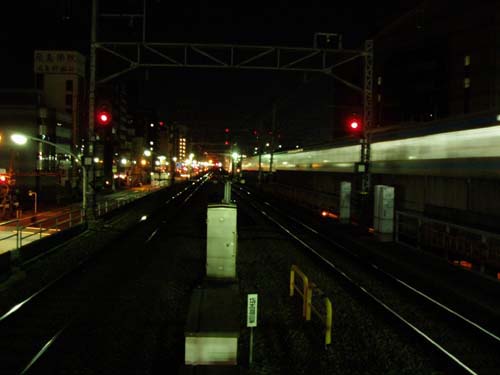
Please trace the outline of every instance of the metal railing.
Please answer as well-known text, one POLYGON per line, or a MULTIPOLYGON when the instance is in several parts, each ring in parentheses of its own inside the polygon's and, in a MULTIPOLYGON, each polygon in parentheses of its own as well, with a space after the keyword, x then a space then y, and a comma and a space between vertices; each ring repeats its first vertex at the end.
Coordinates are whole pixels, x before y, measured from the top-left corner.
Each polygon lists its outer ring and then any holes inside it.
MULTIPOLYGON (((46 236, 62 231, 83 223, 85 219, 85 215, 80 206, 77 206, 53 216, 46 217, 40 220, 31 221, 32 217, 20 218, 14 219, 0 223, 0 254, 6 252, 19 249, 26 244, 39 240, 46 236)), ((101 216, 126 205, 155 191, 161 187, 157 187, 137 192, 133 196, 124 198, 113 198, 100 201, 96 205, 96 218, 101 216)))
POLYGON ((332 317, 333 315, 332 305, 330 300, 321 289, 320 289, 312 282, 310 286, 311 294, 310 309, 321 321, 325 327, 325 346, 331 344, 332 317), (315 305, 315 300, 314 295, 323 300, 324 304, 324 311, 322 311, 317 307, 315 305))
POLYGON ((23 241, 31 238, 42 239, 44 235, 48 235, 67 229, 84 222, 84 214, 81 209, 78 208, 61 214, 56 216, 49 217, 32 223, 25 226, 19 224, 20 219, 16 225, 17 233, 17 239, 16 250, 23 246, 23 241), (23 232, 28 233, 27 235, 23 235, 23 232))
POLYGON ((302 315, 306 320, 310 320, 311 315, 310 308, 308 308, 310 305, 312 295, 311 290, 309 284, 309 279, 296 265, 292 265, 290 272, 290 297, 294 297, 294 293, 296 290, 301 297, 302 297, 303 303, 302 315), (295 280, 295 272, 302 280, 302 290, 296 285, 295 280))
POLYGON ((325 336, 324 342, 326 346, 331 344, 332 318, 333 313, 331 301, 321 289, 320 289, 312 282, 309 279, 296 265, 292 265, 290 272, 290 283, 289 292, 291 297, 293 297, 296 290, 302 298, 303 303, 302 314, 306 321, 311 321, 311 311, 321 320, 325 328, 324 332, 325 336), (315 296, 323 300, 324 304, 324 312, 320 309, 319 305, 314 303, 316 299, 312 297, 315 296), (302 288, 298 287, 295 282, 295 273, 302 279, 302 288))
POLYGON ((419 214, 400 211, 395 211, 395 238, 396 242, 409 246, 416 249, 426 248, 435 249, 441 251, 446 255, 450 254, 467 258, 476 261, 480 264, 490 263, 500 267, 500 234, 495 233, 451 223, 436 219, 429 218, 419 214))

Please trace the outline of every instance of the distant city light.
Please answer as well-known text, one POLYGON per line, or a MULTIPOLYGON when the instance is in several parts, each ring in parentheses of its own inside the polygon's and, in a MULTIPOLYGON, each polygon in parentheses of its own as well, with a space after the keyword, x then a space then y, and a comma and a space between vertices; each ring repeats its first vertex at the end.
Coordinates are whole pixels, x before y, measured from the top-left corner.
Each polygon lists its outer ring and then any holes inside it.
POLYGON ((151 156, 151 151, 149 150, 145 150, 144 152, 144 156, 148 157, 151 156))

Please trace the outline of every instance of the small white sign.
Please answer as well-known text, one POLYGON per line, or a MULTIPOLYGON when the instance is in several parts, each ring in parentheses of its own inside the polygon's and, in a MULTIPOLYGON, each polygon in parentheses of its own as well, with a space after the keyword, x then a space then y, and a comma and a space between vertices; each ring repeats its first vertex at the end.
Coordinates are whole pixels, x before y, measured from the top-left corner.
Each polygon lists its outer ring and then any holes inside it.
POLYGON ((258 294, 248 294, 247 299, 247 327, 256 327, 257 325, 258 294))

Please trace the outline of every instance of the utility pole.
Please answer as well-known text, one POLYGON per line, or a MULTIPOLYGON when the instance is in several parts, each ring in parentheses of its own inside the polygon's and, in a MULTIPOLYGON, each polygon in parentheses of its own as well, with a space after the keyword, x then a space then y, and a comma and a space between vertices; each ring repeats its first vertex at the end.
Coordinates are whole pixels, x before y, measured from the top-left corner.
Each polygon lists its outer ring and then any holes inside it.
POLYGON ((368 206, 371 187, 370 160, 370 132, 373 125, 373 40, 367 40, 365 43, 364 68, 364 79, 363 102, 364 109, 363 112, 363 120, 364 124, 363 129, 363 136, 361 140, 361 158, 358 173, 361 173, 361 186, 359 191, 360 197, 360 206, 361 220, 364 222, 368 222, 368 206))
POLYGON ((364 167, 361 190, 363 194, 368 194, 371 188, 370 183, 371 178, 369 169, 370 157, 370 131, 373 126, 373 40, 367 40, 365 43, 365 58, 364 91, 364 96, 363 101, 364 109, 363 114, 364 118, 363 135, 361 146, 361 162, 364 167))
POLYGON ((272 174, 273 161, 274 151, 275 137, 276 127, 277 107, 276 100, 273 104, 272 115, 272 128, 271 132, 270 153, 270 157, 269 172, 271 176, 272 174))
POLYGON ((259 187, 262 181, 262 137, 261 137, 263 129, 263 121, 262 119, 258 122, 260 123, 260 127, 258 131, 257 140, 257 144, 259 156, 258 163, 259 163, 258 170, 258 183, 259 187))
MULTIPOLYGON (((86 149, 86 159, 85 157, 82 164, 88 164, 89 161, 93 162, 95 136, 94 130, 95 126, 95 98, 96 76, 96 50, 97 28, 97 0, 92 0, 91 40, 90 53, 90 69, 88 121, 88 146, 86 149)), ((91 221, 94 219, 95 199, 95 168, 88 168, 89 174, 88 178, 83 179, 89 186, 86 187, 86 191, 88 195, 86 198, 87 202, 87 208, 85 213, 87 221, 91 221)))

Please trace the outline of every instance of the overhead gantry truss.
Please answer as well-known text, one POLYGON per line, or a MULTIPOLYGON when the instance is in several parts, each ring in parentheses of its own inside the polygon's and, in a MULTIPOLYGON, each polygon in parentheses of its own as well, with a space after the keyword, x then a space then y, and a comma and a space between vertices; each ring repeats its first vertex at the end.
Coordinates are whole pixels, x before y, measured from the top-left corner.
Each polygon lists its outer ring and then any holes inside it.
POLYGON ((140 42, 96 42, 95 47, 123 60, 128 66, 123 69, 98 80, 99 85, 138 68, 183 68, 240 69, 286 71, 321 73, 328 75, 357 91, 363 92, 363 88, 338 76, 333 72, 335 68, 357 59, 365 57, 367 52, 363 50, 289 47, 248 45, 174 43, 140 42))

